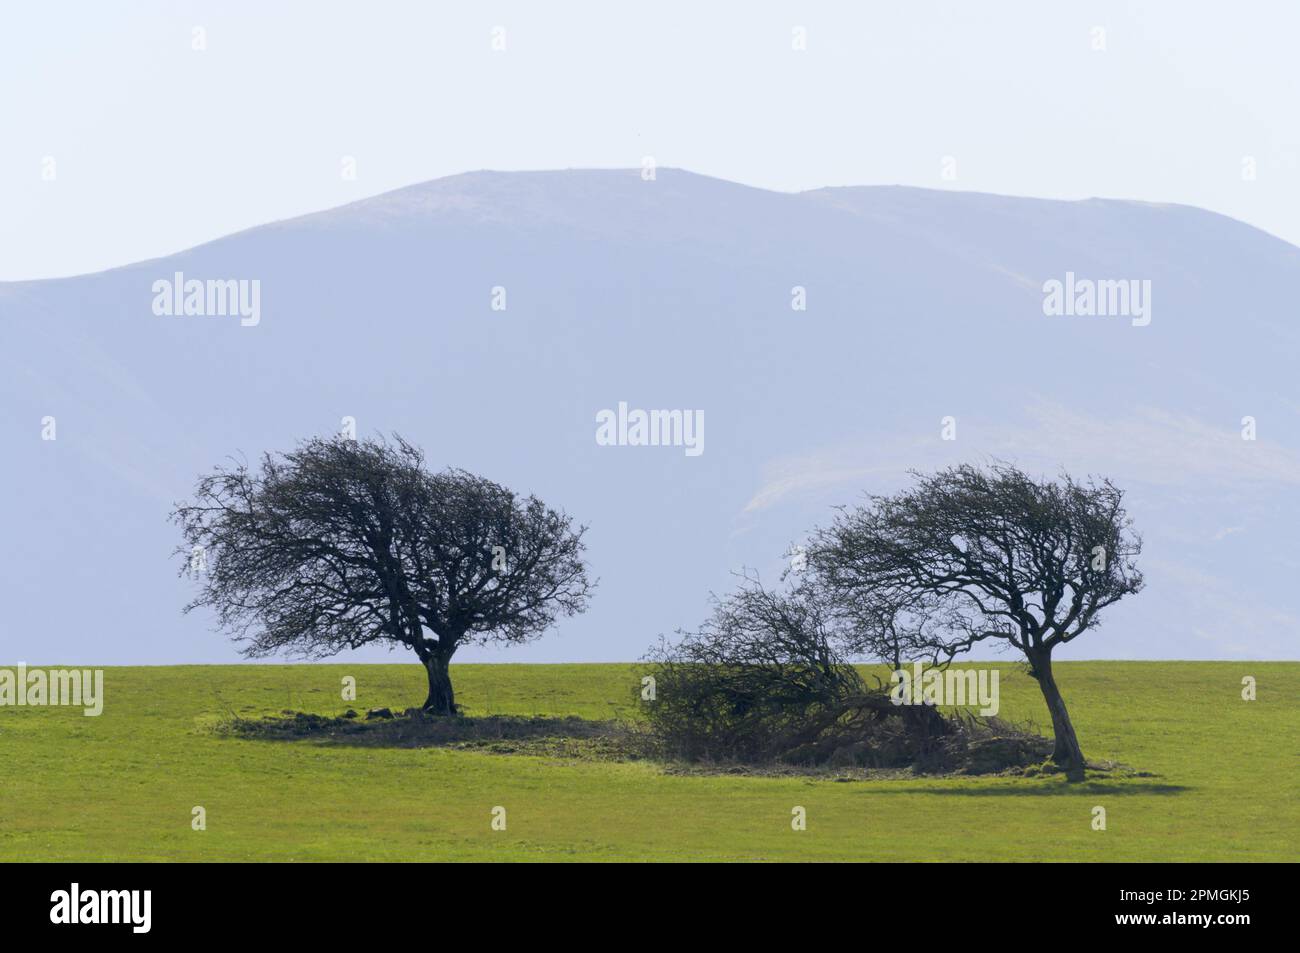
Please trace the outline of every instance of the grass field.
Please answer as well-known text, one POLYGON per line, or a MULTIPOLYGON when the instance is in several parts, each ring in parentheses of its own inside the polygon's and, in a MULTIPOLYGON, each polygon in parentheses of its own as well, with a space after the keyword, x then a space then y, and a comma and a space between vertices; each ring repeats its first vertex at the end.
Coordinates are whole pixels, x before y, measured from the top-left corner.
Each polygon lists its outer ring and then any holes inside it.
MULTIPOLYGON (((350 861, 373 860, 849 860, 1195 861, 1300 859, 1300 663, 1059 662, 1057 675, 1089 759, 1115 759, 1149 777, 1106 777, 1070 787, 1059 778, 914 778, 847 782, 818 778, 677 774, 647 762, 608 762, 437 748, 383 748, 231 738, 211 730, 222 715, 256 716, 290 710, 336 715, 348 708, 407 707, 423 701, 425 675, 417 665, 195 666, 106 669, 105 709, 97 719, 70 708, 0 708, 0 860, 350 861), (346 674, 357 679, 357 701, 342 702, 339 685, 346 674), (1240 700, 1242 675, 1258 679, 1258 701, 1240 700), (207 830, 191 830, 192 807, 206 808, 207 830), (491 830, 491 810, 507 808, 507 830, 491 830), (806 808, 807 830, 791 830, 791 809, 806 808), (1092 808, 1107 811, 1107 831, 1092 830, 1092 808)), ((588 718, 633 717, 639 668, 631 665, 453 665, 458 698, 471 714, 572 714, 588 718)), ((1002 665, 1002 717, 1045 724, 1046 714, 1036 685, 1013 665, 1002 665)))

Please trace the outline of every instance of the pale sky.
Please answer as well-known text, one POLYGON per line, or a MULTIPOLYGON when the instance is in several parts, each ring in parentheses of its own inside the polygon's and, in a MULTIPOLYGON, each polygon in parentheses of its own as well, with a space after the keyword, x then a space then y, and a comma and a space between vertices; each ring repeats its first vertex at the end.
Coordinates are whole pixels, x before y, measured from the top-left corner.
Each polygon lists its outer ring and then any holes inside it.
POLYGON ((8 4, 0 16, 0 280, 71 275, 161 256, 240 229, 330 207, 409 184, 464 171, 639 166, 643 159, 772 189, 797 190, 833 185, 898 184, 1071 199, 1099 196, 1191 204, 1222 212, 1300 244, 1300 72, 1294 67, 1300 8, 1296 3, 1092 2, 721 3, 143 2, 85 2, 8 4), (356 158, 356 180, 340 176, 344 156, 356 158), (955 160, 956 180, 941 178, 945 156, 955 160), (806 50, 793 50, 796 27, 806 30, 806 50), (505 50, 493 50, 494 30, 504 28, 505 50), (193 49, 199 27, 207 49, 193 49))

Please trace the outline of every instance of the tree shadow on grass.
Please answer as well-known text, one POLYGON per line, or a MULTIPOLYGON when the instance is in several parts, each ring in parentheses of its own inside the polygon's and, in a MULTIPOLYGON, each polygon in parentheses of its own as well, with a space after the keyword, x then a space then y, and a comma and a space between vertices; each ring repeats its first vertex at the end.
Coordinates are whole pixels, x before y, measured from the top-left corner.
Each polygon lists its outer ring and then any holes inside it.
POLYGON ((1189 786, 1145 780, 1142 775, 1118 773, 1103 778, 1089 778, 1082 782, 1070 783, 1062 779, 1053 779, 1044 784, 1040 778, 1036 784, 1027 778, 1017 779, 1015 784, 992 784, 952 786, 920 786, 912 785, 891 789, 904 793, 964 797, 997 797, 1088 796, 1178 795, 1194 789, 1189 786))
POLYGON ((382 717, 333 717, 286 710, 275 716, 248 719, 233 713, 213 727, 219 736, 271 742, 293 742, 324 746, 415 749, 442 748, 501 754, 519 754, 591 761, 653 761, 671 774, 764 777, 806 777, 840 782, 889 781, 889 793, 930 794, 965 797, 1120 796, 1143 794, 1175 795, 1191 789, 1152 780, 1155 776, 1109 762, 1090 764, 1086 781, 1071 785, 1047 763, 999 774, 963 771, 941 772, 767 763, 686 763, 661 754, 643 728, 617 720, 591 720, 573 716, 430 716, 414 708, 394 715, 384 708, 382 717), (920 778, 949 781, 982 779, 982 784, 916 784, 920 778))
POLYGON ((638 756, 634 730, 619 722, 586 720, 575 716, 556 717, 497 715, 478 717, 425 715, 416 708, 401 714, 370 719, 325 716, 298 712, 283 712, 278 716, 259 718, 230 717, 216 726, 216 732, 223 736, 263 741, 308 743, 326 746, 401 748, 452 748, 507 753, 612 757, 620 760, 638 756))

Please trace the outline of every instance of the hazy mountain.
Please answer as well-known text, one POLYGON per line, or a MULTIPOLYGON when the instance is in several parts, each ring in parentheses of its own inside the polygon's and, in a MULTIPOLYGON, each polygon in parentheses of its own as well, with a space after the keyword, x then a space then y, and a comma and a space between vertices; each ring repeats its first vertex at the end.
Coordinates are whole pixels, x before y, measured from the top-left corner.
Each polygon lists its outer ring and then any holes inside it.
POLYGON ((710 591, 729 587, 729 571, 748 564, 775 580, 785 548, 838 504, 901 485, 907 470, 999 455, 1039 469, 1105 473, 1130 488, 1133 515, 1146 540, 1147 591, 1111 611, 1103 627, 1068 647, 1064 657, 1300 658, 1295 531, 1300 483, 1300 399, 1294 384, 1300 345, 1300 249, 1238 222, 1194 208, 1103 200, 1063 202, 887 187, 773 193, 671 169, 649 182, 632 170, 468 174, 417 185, 329 211, 250 230, 166 258, 79 278, 0 285, 0 425, 3 429, 0 661, 128 663, 231 660, 236 650, 205 619, 178 613, 191 588, 169 555, 178 538, 165 516, 198 474, 239 450, 251 457, 356 418, 360 434, 397 431, 425 448, 432 464, 464 466, 541 497, 589 524, 589 560, 601 581, 590 611, 528 648, 464 652, 457 660, 612 660, 637 658, 659 633, 699 622, 710 591), (704 453, 689 457, 681 447, 598 446, 595 414, 622 401, 634 408, 703 410, 704 453), (260 280, 260 323, 245 328, 237 316, 156 316, 154 282, 180 272, 188 279, 260 280), (1045 315, 1043 284, 1075 279, 1150 281, 1150 319, 1045 315), (941 418, 956 417, 956 441, 941 440, 941 418), (1244 416, 1256 418, 1257 440, 1241 439, 1244 416), (57 440, 41 440, 45 416, 56 418, 57 440), (806 311, 792 309, 794 287, 806 288, 806 311), (491 309, 496 287, 505 288, 507 310, 491 309))

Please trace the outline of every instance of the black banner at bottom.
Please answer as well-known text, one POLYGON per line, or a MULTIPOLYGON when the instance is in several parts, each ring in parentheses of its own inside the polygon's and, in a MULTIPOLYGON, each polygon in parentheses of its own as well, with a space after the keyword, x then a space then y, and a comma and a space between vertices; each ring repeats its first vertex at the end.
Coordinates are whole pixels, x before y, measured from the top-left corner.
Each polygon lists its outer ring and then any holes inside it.
POLYGON ((1229 943, 1262 928, 1274 933, 1295 919, 1287 907, 1295 867, 1276 864, 921 865, 863 864, 850 871, 794 871, 756 865, 727 872, 725 883, 709 865, 636 866, 614 872, 574 865, 539 876, 530 865, 459 865, 453 870, 436 865, 116 864, 11 864, 0 867, 0 916, 7 937, 29 936, 135 940, 287 937, 339 941, 353 935, 371 942, 389 925, 406 933, 415 918, 444 917, 462 924, 471 916, 490 929, 531 917, 538 928, 557 929, 557 913, 625 917, 643 929, 670 929, 672 920, 698 925, 712 917, 733 936, 745 927, 745 910, 757 911, 751 927, 767 931, 787 916, 793 929, 813 914, 825 927, 873 931, 896 915, 924 933, 939 930, 944 940, 1045 929, 1068 936, 1166 934, 1180 942, 1198 936, 1229 943), (996 933, 982 932, 981 920, 996 933))

